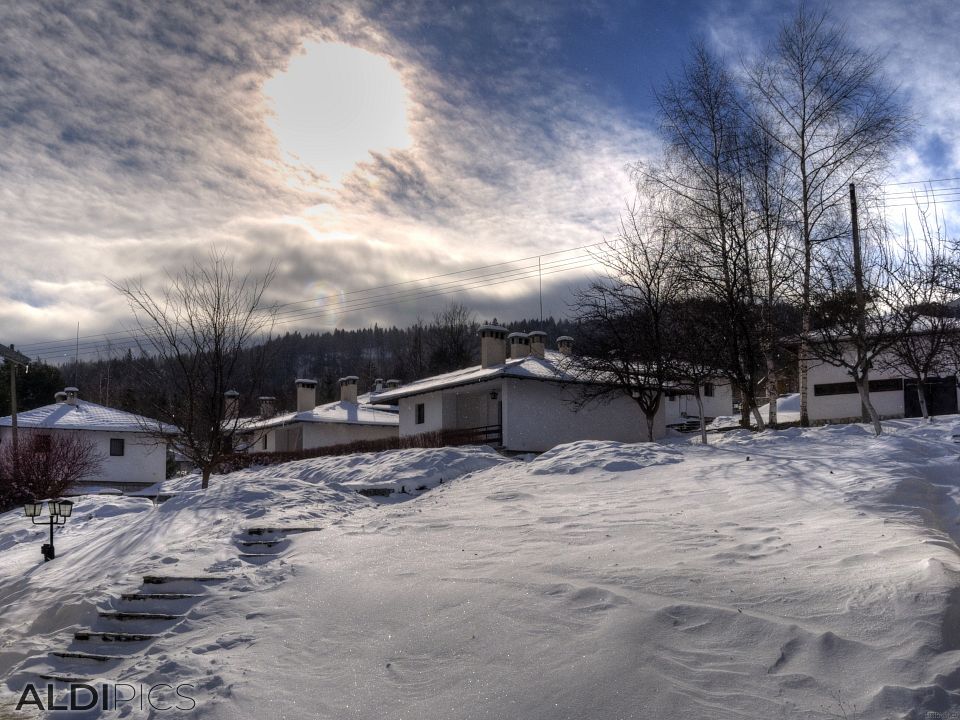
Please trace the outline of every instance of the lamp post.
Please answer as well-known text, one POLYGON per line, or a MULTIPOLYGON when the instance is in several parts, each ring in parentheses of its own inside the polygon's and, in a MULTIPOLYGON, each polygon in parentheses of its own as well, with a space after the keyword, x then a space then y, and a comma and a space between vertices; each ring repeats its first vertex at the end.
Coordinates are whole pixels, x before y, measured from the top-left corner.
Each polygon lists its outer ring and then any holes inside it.
POLYGON ((38 525, 49 524, 49 544, 42 545, 41 550, 45 562, 55 558, 55 551, 53 539, 54 525, 64 525, 72 513, 73 502, 69 500, 51 500, 47 503, 49 511, 49 521, 36 521, 42 513, 43 507, 43 501, 31 501, 24 504, 25 515, 30 518, 33 524, 38 525))

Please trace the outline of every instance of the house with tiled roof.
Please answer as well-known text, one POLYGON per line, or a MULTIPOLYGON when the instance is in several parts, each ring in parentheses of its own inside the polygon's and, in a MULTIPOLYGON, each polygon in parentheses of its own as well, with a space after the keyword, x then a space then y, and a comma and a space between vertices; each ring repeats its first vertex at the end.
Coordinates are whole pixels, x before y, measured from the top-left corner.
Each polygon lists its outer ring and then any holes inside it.
MULTIPOLYGON (((17 424, 20 434, 38 434, 42 435, 67 434, 81 437, 93 443, 101 459, 101 468, 97 476, 83 479, 83 484, 99 484, 130 489, 147 486, 166 479, 167 444, 162 439, 162 434, 176 434, 176 428, 145 417, 80 399, 78 388, 69 387, 55 395, 55 403, 17 414, 17 424)), ((0 444, 12 442, 12 417, 0 417, 0 444)))
MULTIPOLYGON (((470 439, 512 452, 542 452, 562 443, 588 439, 636 442, 646 440, 646 421, 637 403, 625 394, 593 402, 585 401, 586 384, 570 361, 573 339, 568 336, 557 337, 557 351, 547 350, 545 332, 511 333, 493 324, 480 327, 481 365, 431 377, 373 394, 373 403, 398 405, 401 437, 431 432, 446 433, 462 442, 470 439)), ((665 409, 663 402, 654 424, 654 439, 666 435, 665 409)))
POLYGON ((340 400, 318 405, 316 401, 317 380, 296 379, 297 411, 278 414, 274 413, 274 397, 260 397, 260 417, 242 419, 238 424, 241 436, 245 438, 246 450, 250 452, 289 452, 348 444, 359 441, 398 438, 399 421, 396 407, 371 403, 369 392, 358 396, 358 377, 349 376, 339 379, 340 400))

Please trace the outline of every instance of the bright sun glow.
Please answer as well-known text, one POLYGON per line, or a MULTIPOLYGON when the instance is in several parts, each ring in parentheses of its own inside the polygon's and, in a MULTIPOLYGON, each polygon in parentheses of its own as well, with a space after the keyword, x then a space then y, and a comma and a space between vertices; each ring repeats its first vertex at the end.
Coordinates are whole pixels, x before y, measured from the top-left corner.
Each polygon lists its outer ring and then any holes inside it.
POLYGON ((406 119, 406 90, 397 71, 384 58, 350 46, 327 43, 306 44, 303 53, 293 58, 287 71, 274 76, 265 85, 264 90, 276 114, 268 120, 283 149, 296 160, 323 174, 332 182, 337 182, 359 162, 368 158, 370 150, 381 151, 405 147, 409 144, 406 119))

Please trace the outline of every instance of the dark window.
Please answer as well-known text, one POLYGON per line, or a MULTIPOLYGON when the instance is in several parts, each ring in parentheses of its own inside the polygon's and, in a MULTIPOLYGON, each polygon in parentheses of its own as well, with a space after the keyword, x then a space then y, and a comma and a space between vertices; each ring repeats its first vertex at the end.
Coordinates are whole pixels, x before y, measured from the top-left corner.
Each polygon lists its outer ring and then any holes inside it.
POLYGON ((425 421, 425 405, 422 403, 418 403, 415 408, 416 416, 416 424, 423 424, 425 421))
POLYGON ((124 456, 125 452, 125 440, 121 438, 110 438, 110 456, 124 456))
POLYGON ((715 388, 713 383, 705 383, 703 386, 704 396, 709 397, 714 397, 715 392, 715 388))
MULTIPOLYGON (((814 396, 820 396, 838 395, 849 394, 857 394, 858 390, 854 382, 844 382, 842 383, 832 383, 818 384, 814 386, 814 396)), ((899 378, 895 379, 872 380, 868 383, 870 392, 879 392, 902 391, 903 387, 903 380, 899 378)))

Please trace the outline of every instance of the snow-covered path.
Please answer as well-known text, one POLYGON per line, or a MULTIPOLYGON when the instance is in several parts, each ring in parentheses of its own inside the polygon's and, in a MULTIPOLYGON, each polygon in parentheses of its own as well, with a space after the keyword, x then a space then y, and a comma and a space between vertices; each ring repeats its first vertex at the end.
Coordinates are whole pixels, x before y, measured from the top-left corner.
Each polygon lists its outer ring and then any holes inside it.
MULTIPOLYGON (((234 573, 235 579, 216 592, 122 675, 127 681, 195 683, 198 706, 189 715, 206 718, 590 718, 917 718, 960 701, 960 613, 957 551, 949 534, 957 528, 958 447, 951 442, 954 419, 929 426, 910 421, 887 423, 889 435, 874 439, 863 426, 726 434, 713 446, 579 443, 559 448, 531 462, 508 461, 484 453, 452 450, 426 464, 417 453, 312 461, 225 477, 201 503, 161 506, 144 526, 176 528, 175 539, 155 531, 174 566, 234 573), (282 557, 259 566, 230 561, 228 533, 187 527, 199 511, 235 527, 252 517, 314 519, 326 529, 294 538, 282 557), (343 491, 360 476, 434 483, 448 463, 447 478, 471 472, 406 503, 378 506, 343 491)), ((17 606, 12 616, 25 620, 61 587, 23 581, 19 545, 12 561, 0 560, 0 592, 40 601, 32 608, 17 606)), ((84 615, 82 572, 91 570, 87 555, 74 572, 73 617, 44 627, 46 640, 84 615)), ((26 636, 5 626, 5 650, 10 653, 26 636)), ((99 551, 123 570, 143 567, 99 551)))

